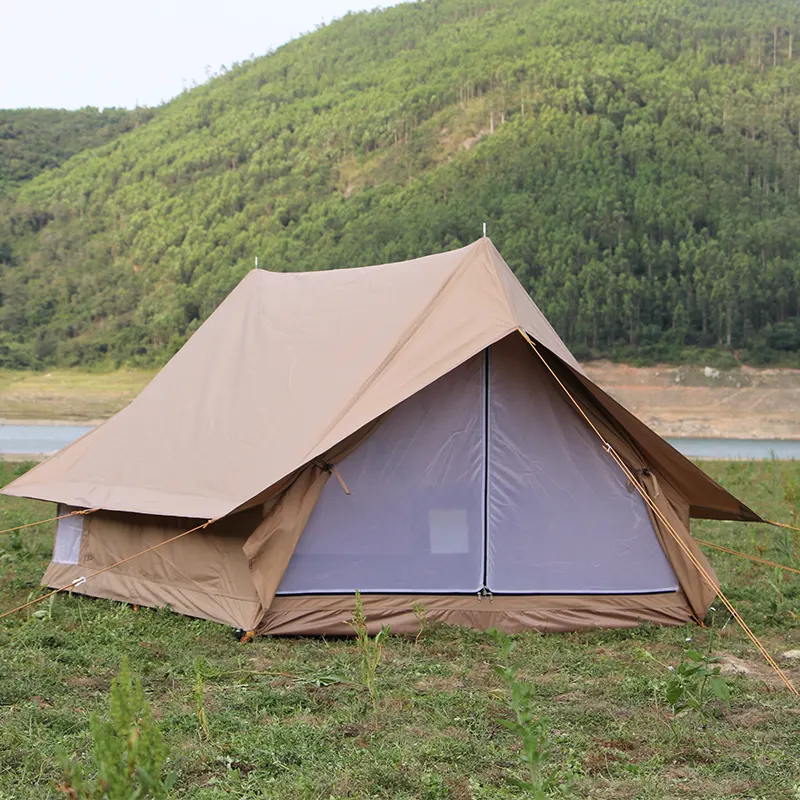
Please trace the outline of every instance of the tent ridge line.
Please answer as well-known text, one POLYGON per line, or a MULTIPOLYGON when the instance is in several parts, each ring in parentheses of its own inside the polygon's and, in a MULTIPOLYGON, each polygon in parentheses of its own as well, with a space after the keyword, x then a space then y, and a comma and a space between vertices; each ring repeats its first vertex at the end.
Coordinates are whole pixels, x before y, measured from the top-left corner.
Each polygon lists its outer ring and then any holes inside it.
POLYGON ((307 453, 301 463, 306 463, 319 455, 322 442, 363 396, 372 385, 377 381, 397 355, 409 342, 429 317, 450 286, 466 272, 466 267, 470 265, 476 256, 477 248, 465 253, 462 259, 453 269, 436 292, 417 317, 406 330, 401 339, 384 358, 381 362, 362 384, 351 399, 320 435, 316 443, 307 453))

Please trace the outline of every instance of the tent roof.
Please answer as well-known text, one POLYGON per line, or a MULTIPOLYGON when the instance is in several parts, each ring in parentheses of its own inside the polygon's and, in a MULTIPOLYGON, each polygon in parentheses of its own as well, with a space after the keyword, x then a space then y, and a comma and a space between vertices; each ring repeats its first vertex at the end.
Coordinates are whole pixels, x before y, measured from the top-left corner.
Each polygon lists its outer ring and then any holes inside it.
MULTIPOLYGON (((485 238, 463 248, 406 262, 363 268, 307 273, 250 272, 129 407, 5 488, 4 493, 93 508, 208 519, 231 513, 275 483, 483 349, 521 327, 591 386, 577 362, 509 269, 490 240, 485 238)), ((693 507, 712 509, 722 518, 743 518, 740 503, 639 422, 648 433, 652 458, 663 457, 684 476, 693 507)))

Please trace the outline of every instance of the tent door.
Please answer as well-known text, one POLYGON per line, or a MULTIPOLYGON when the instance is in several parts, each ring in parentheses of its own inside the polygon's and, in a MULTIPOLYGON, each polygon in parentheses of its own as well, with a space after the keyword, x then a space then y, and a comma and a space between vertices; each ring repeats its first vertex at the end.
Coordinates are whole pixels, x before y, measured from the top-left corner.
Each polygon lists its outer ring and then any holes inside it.
POLYGON ((679 584, 657 539, 642 498, 629 492, 624 478, 519 335, 512 335, 492 346, 397 406, 373 435, 338 465, 352 493, 347 496, 335 479, 327 483, 303 533, 279 587, 279 595, 364 592, 416 594, 621 594, 675 591, 679 584))

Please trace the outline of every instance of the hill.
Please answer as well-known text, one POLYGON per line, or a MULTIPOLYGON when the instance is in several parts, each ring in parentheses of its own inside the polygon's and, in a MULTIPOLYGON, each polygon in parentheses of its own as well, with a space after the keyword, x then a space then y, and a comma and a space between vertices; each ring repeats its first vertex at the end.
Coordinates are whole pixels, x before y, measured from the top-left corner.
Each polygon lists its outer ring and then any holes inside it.
POLYGON ((0 197, 44 171, 58 166, 80 151, 106 143, 149 118, 152 113, 148 108, 135 110, 85 108, 76 111, 45 109, 0 110, 0 197))
POLYGON ((0 365, 161 363, 184 341, 258 258, 273 271, 336 268, 404 259, 473 241, 487 220, 491 237, 544 311, 579 356, 632 353, 678 358, 693 346, 737 349, 740 360, 767 361, 800 351, 800 110, 796 4, 787 0, 764 3, 721 0, 431 0, 343 18, 256 60, 238 66, 158 109, 150 121, 23 184, 0 221, 0 365))

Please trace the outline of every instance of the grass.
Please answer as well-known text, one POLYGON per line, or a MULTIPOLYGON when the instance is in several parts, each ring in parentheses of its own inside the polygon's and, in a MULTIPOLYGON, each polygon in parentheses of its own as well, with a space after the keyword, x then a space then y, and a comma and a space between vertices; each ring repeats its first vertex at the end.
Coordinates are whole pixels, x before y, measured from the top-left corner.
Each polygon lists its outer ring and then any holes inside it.
POLYGON ((154 375, 155 371, 123 369, 104 373, 94 373, 78 370, 61 369, 41 372, 0 370, 0 419, 19 420, 32 419, 78 421, 91 421, 104 419, 126 406, 144 387, 154 375))
MULTIPOLYGON (((48 619, 22 615, 0 622, 0 800, 55 797, 59 748, 87 763, 92 712, 105 713, 111 682, 126 656, 133 673, 139 676, 170 751, 168 768, 176 773, 176 798, 450 798, 454 800, 525 797, 505 777, 519 765, 518 738, 501 723, 510 716, 502 682, 493 669, 498 649, 487 634, 431 624, 415 646, 413 637, 388 636, 376 674, 381 725, 373 726, 369 694, 359 682, 361 655, 353 639, 264 639, 240 646, 225 627, 154 610, 87 598, 58 596, 48 619)), ((548 718, 554 761, 574 774, 576 797, 655 800, 667 798, 800 798, 800 705, 776 681, 721 609, 713 614, 716 655, 741 658, 751 674, 731 677, 732 702, 712 709, 717 721, 706 730, 699 715, 671 717, 663 694, 668 674, 662 664, 677 665, 687 647, 704 652, 710 632, 695 626, 517 636, 513 657, 520 677, 532 683, 534 712, 548 718)), ((778 584, 772 570, 716 552, 711 557, 734 603, 773 653, 800 648, 800 619, 796 612, 800 578, 788 575, 778 584)), ((704 463, 702 467, 766 516, 791 521, 784 484, 800 480, 800 463, 704 463)), ((49 557, 53 532, 51 528, 0 537, 0 610, 24 600, 36 586, 49 557)), ((797 557, 795 539, 764 526, 707 522, 693 524, 697 536, 783 561, 797 557)), ((0 528, 52 515, 50 505, 2 497, 0 528)), ((1 465, 0 476, 6 482, 25 466, 1 465)), ((788 663, 788 671, 800 684, 800 668, 788 663)))

